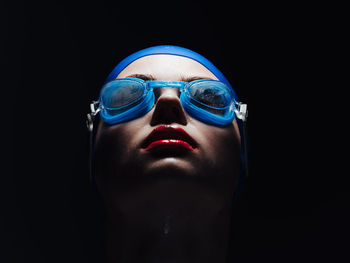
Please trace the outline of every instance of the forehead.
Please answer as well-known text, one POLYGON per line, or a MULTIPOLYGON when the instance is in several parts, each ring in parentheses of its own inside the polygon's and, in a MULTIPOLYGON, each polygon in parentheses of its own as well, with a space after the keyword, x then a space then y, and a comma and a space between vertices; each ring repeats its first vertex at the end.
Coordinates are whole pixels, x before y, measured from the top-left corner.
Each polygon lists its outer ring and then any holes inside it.
POLYGON ((155 79, 160 80, 177 80, 181 79, 185 77, 199 77, 213 79, 218 80, 216 76, 204 66, 198 62, 189 58, 173 55, 157 54, 143 57, 136 60, 131 63, 124 69, 120 72, 117 78, 123 78, 133 74, 143 74, 152 75, 155 79))

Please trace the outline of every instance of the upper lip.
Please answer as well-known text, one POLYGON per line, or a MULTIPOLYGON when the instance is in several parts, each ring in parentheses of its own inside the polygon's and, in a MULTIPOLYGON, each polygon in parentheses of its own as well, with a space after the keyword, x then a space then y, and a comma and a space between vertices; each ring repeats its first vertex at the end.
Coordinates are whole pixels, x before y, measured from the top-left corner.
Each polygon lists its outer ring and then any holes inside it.
POLYGON ((162 125, 157 127, 147 136, 142 145, 142 148, 145 148, 153 142, 155 141, 168 139, 179 140, 184 141, 191 145, 193 148, 197 148, 198 146, 197 142, 184 130, 182 128, 169 126, 170 125, 162 125))

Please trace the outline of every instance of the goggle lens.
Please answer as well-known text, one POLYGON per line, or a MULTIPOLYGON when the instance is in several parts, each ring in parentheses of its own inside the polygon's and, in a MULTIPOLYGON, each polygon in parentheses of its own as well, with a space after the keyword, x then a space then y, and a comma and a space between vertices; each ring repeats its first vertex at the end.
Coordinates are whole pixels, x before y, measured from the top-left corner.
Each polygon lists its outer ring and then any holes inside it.
POLYGON ((135 106, 142 98, 144 94, 144 87, 143 83, 133 80, 126 80, 120 79, 122 80, 118 80, 112 81, 106 84, 101 92, 100 100, 104 110, 110 115, 116 115, 121 112, 123 112, 131 107, 135 106))
POLYGON ((194 105, 214 114, 221 116, 225 114, 228 107, 232 104, 233 96, 232 92, 229 87, 220 82, 216 81, 207 80, 196 82, 189 86, 189 94, 190 100, 194 105))

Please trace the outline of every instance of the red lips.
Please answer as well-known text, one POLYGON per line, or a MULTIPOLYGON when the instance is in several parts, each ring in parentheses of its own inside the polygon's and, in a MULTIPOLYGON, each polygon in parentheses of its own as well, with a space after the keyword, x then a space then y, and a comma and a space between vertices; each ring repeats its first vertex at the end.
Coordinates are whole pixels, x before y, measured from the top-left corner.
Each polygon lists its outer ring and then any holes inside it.
POLYGON ((197 142, 181 128, 175 128, 168 125, 161 125, 154 129, 145 140, 142 146, 146 151, 154 151, 165 150, 172 151, 180 150, 193 151, 197 146, 197 142))

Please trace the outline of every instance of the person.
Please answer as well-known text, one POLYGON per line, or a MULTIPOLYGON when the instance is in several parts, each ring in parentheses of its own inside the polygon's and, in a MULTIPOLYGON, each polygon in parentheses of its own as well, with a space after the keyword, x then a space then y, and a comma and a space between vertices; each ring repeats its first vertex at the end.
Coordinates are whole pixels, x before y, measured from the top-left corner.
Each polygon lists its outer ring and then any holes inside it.
POLYGON ((88 116, 88 126, 95 138, 91 140, 92 149, 93 179, 102 198, 105 210, 106 254, 107 262, 179 262, 183 263, 192 262, 226 262, 232 206, 242 172, 243 150, 241 128, 247 117, 247 106, 239 101, 235 92, 223 74, 208 60, 196 52, 177 46, 162 45, 143 49, 129 56, 120 62, 109 75, 100 92, 99 99, 91 104, 91 112, 88 116), (96 130, 93 126, 96 115, 101 116, 96 130))

